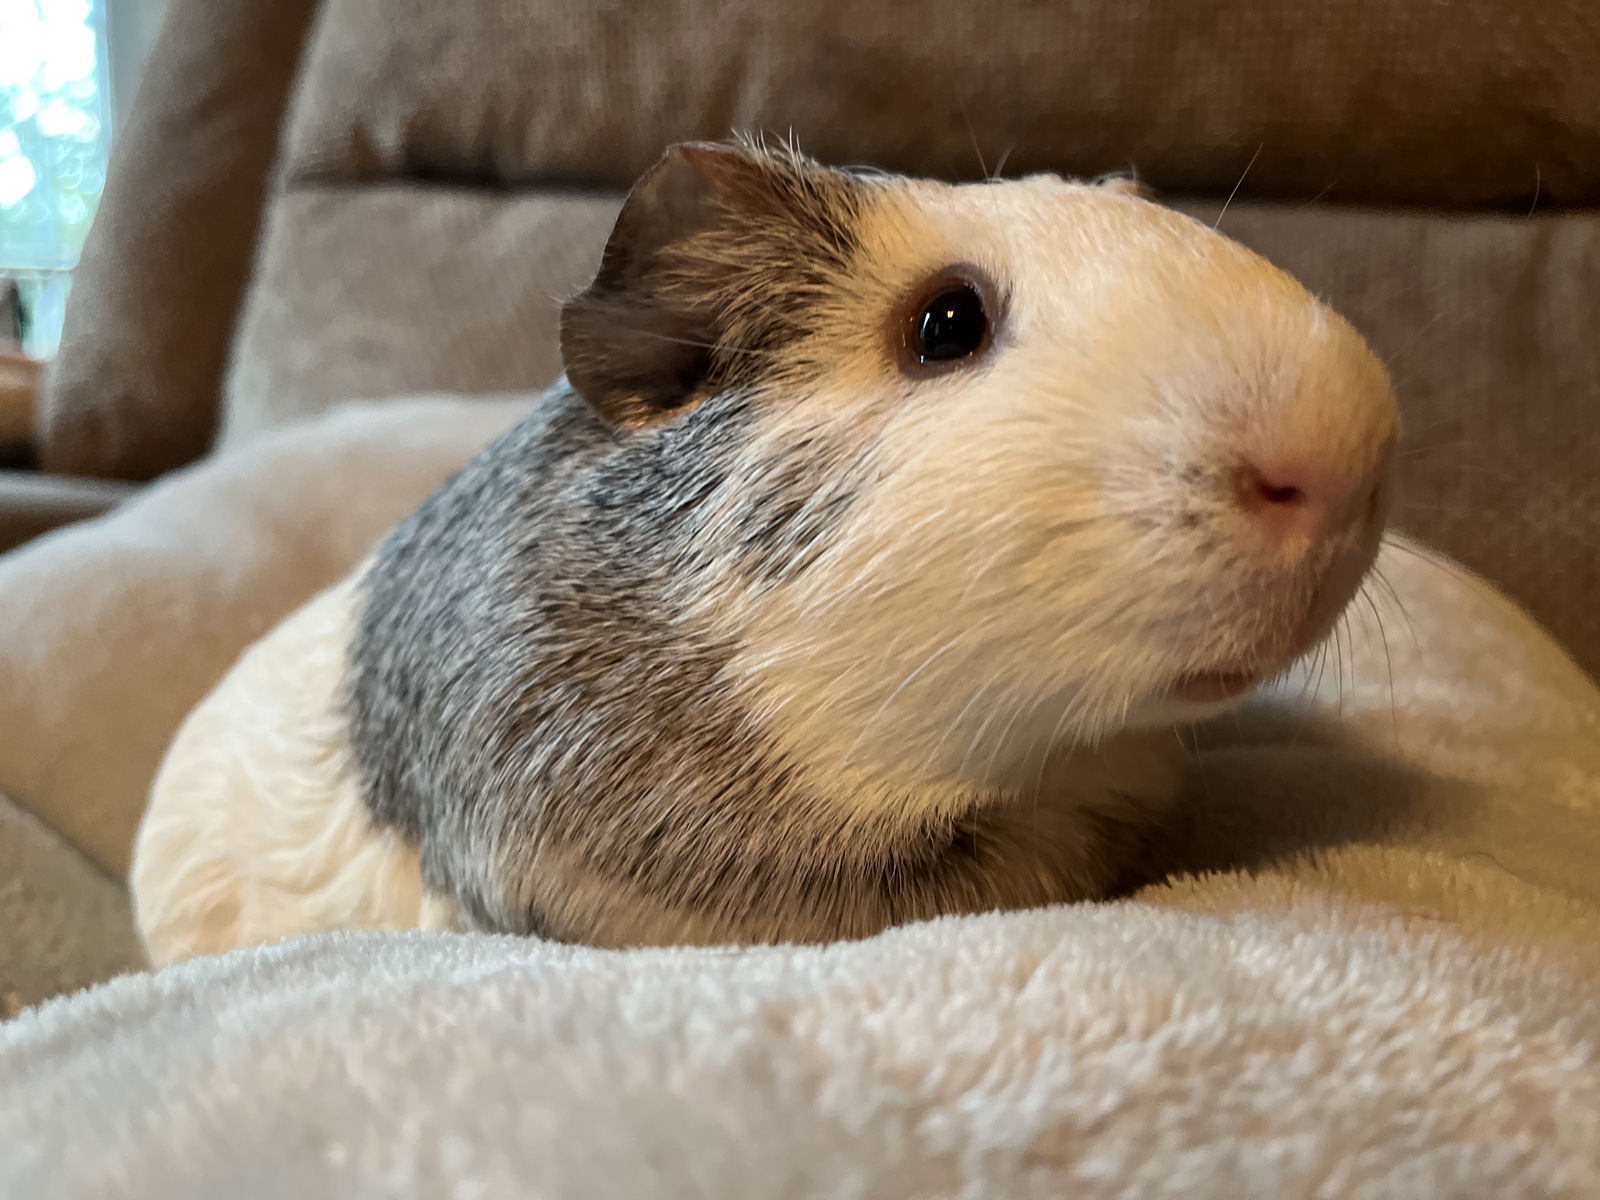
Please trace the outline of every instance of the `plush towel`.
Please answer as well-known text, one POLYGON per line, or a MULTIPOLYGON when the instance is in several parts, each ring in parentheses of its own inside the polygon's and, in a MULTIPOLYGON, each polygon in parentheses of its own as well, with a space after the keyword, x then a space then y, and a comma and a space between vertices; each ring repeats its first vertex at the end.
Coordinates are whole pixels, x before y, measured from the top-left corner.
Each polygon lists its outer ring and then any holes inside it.
POLYGON ((1326 657, 1239 714, 1189 735, 1196 788, 1159 849, 1169 878, 1122 902, 936 922, 833 947, 599 952, 503 938, 417 935, 318 938, 136 976, 30 1011, 0 1029, 0 1197, 857 1196, 861 1197, 1196 1196, 1593 1197, 1600 1185, 1600 692, 1522 613, 1481 583, 1412 549, 1396 549, 1326 657))
POLYGON ((0 1022, 40 999, 92 984, 123 971, 136 970, 143 965, 126 894, 118 882, 101 871, 59 835, 0 795, 0 1022))
POLYGON ((1129 903, 934 922, 831 948, 600 952, 492 937, 427 934, 318 937, 124 980, 26 1016, 0 1034, 0 1195, 22 1199, 350 1197, 779 1198, 1341 1197, 1592 1197, 1600 1194, 1600 1011, 1591 982, 1504 951, 1478 953, 1449 931, 1416 932, 1400 917, 1321 900, 1218 918, 1129 903))

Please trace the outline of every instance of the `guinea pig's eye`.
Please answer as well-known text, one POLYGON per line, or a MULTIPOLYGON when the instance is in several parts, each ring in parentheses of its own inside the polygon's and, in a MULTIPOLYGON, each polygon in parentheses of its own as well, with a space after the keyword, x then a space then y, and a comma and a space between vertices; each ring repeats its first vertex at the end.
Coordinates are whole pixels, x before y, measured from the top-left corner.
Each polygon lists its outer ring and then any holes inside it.
POLYGON ((942 289, 928 301, 913 318, 909 348, 916 361, 923 364, 944 362, 974 356, 988 347, 990 323, 982 295, 971 283, 959 282, 942 289))

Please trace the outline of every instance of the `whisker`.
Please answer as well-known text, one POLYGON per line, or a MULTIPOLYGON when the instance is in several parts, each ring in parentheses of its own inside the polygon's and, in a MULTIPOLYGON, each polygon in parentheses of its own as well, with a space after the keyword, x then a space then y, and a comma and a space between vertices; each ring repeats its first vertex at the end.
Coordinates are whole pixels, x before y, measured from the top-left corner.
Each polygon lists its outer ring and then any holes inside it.
POLYGON ((1035 802, 1037 806, 1038 796, 1042 792, 1046 772, 1053 755, 1053 747, 1059 744, 1062 732, 1069 718, 1074 713, 1074 707, 1069 704, 1063 706, 1062 711, 1051 733, 1042 753, 1034 789, 1035 802))
POLYGON ((1367 604, 1376 622, 1384 652, 1387 671, 1391 716, 1392 732, 1396 749, 1400 747, 1400 738, 1398 716, 1395 694, 1393 663, 1386 632, 1379 607, 1367 588, 1363 585, 1358 594, 1367 604))
POLYGON ((1426 425, 1418 425, 1407 423, 1403 431, 1405 441, 1409 443, 1437 432, 1442 429, 1452 429, 1463 433, 1465 429, 1464 421, 1459 415, 1451 414, 1433 421, 1426 425))
POLYGON ((1302 737, 1307 733, 1313 714, 1315 698, 1318 693, 1327 658, 1328 643, 1325 638, 1314 650, 1315 657, 1306 663, 1299 692, 1296 697, 1298 712, 1298 717, 1289 740, 1290 745, 1298 745, 1302 737))
POLYGON ((922 765, 924 770, 928 769, 941 751, 945 743, 958 727, 972 708, 992 685, 991 680, 978 688, 949 725, 925 757, 922 765))
POLYGON ((1197 744, 1193 747, 1185 746, 1183 735, 1184 731, 1181 727, 1174 730, 1180 748, 1186 751, 1190 759, 1195 765, 1200 785, 1202 797, 1208 808, 1212 802, 1208 778, 1204 764, 1204 756, 1197 744))
POLYGON ((1017 147, 1017 143, 1013 142, 1002 154, 997 161, 992 178, 996 180, 1000 179, 1003 174, 1005 166, 1009 158, 1017 147))
POLYGON ((1222 207, 1213 225, 1213 231, 1218 230, 1224 216, 1264 148, 1264 142, 1258 146, 1222 207))
MULTIPOLYGON (((1516 482, 1516 477, 1496 466, 1491 465, 1479 459, 1464 457, 1443 459, 1440 465, 1445 473, 1452 477, 1452 482, 1465 482, 1471 477, 1509 484, 1516 482)), ((1427 449, 1410 455, 1413 460, 1410 467, 1428 466, 1437 461, 1442 450, 1427 449)))
POLYGON ((1342 721, 1344 714, 1345 645, 1344 638, 1348 631, 1348 610, 1341 614, 1334 627, 1336 659, 1336 671, 1335 676, 1337 697, 1336 710, 1342 721))
POLYGON ((962 116, 985 181, 992 182, 993 178, 988 169, 965 103, 964 98, 959 105, 962 116))
POLYGON ((1387 548, 1393 549, 1434 567, 1453 578, 1465 580, 1471 578, 1465 571, 1439 556, 1399 538, 1385 536, 1382 544, 1387 548))
POLYGON ((1384 589, 1394 606, 1396 611, 1405 622, 1413 644, 1413 649, 1420 655, 1422 651, 1421 642, 1415 624, 1398 591, 1376 566, 1371 573, 1371 579, 1384 589))
POLYGON ((1337 176, 1324 185, 1322 189, 1311 198, 1297 207, 1302 209, 1313 207, 1338 185, 1341 179, 1337 176))
MULTIPOLYGON (((1409 339, 1399 347, 1384 356, 1385 366, 1392 369, 1396 361, 1412 350, 1426 333, 1447 317, 1458 317, 1462 315, 1460 310, 1441 309, 1414 331, 1409 339)), ((1397 389, 1401 381, 1395 380, 1397 389)))
POLYGON ((995 738, 985 770, 984 779, 992 779, 995 767, 1001 752, 1005 747, 1011 732, 1022 715, 1023 711, 1022 705, 1013 701, 1003 707, 1010 708, 1012 715, 995 738))
POLYGON ((1413 502, 1408 501, 1395 505, 1393 513, 1393 517, 1398 524, 1406 514, 1437 513, 1459 515, 1466 511, 1470 511, 1470 506, 1423 502, 1419 501, 1413 502))

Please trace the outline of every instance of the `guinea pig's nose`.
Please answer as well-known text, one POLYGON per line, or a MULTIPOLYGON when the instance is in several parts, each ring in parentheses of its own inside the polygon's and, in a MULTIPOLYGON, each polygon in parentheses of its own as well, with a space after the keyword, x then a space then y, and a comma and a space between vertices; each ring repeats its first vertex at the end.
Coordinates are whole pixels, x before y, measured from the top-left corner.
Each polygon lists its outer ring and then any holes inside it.
POLYGON ((1383 471, 1361 473, 1311 461, 1247 462, 1235 474, 1235 496, 1238 503, 1275 546, 1295 554, 1320 540, 1355 525, 1371 521, 1377 515, 1383 471))

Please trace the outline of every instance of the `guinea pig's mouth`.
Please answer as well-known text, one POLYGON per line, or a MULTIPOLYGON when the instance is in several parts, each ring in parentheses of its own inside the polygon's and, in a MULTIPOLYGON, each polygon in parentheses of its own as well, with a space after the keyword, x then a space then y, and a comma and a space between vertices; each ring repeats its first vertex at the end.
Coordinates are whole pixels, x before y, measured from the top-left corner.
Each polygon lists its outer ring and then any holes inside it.
POLYGON ((1214 670, 1187 673, 1179 677, 1168 691, 1172 698, 1188 703, 1213 703, 1233 699, 1247 692, 1263 679, 1261 672, 1249 671, 1214 670))
MULTIPOLYGON (((1326 598, 1318 587, 1308 602, 1306 612, 1288 636, 1269 637, 1254 649, 1232 659, 1209 663, 1176 676, 1165 690, 1165 699, 1191 705, 1212 705, 1237 699, 1278 674, 1310 651, 1323 639, 1331 625, 1326 598)), ((1335 616, 1343 608, 1341 604, 1331 610, 1335 616)))
POLYGON ((1254 626, 1249 643, 1199 658, 1192 668, 1173 677, 1159 693, 1165 702, 1192 707, 1187 716, 1238 699, 1284 672, 1325 640, 1354 596, 1358 594, 1363 579, 1375 558, 1378 538, 1375 528, 1363 541, 1296 577, 1268 579, 1245 605, 1247 623, 1254 626))
POLYGON ((1166 699, 1194 705, 1212 705, 1237 699, 1275 676, 1313 650, 1326 636, 1347 600, 1342 586, 1331 593, 1319 585, 1308 602, 1308 610, 1290 636, 1281 639, 1273 638, 1240 659, 1210 665, 1178 675, 1165 690, 1166 699))

